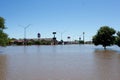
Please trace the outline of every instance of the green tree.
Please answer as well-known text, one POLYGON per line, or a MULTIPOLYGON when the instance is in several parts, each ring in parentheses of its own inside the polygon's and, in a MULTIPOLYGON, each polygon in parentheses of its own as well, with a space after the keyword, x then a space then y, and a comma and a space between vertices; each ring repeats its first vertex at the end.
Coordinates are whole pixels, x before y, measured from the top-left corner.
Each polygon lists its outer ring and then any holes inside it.
POLYGON ((114 44, 115 38, 114 34, 115 34, 116 31, 112 28, 111 28, 108 26, 104 26, 100 28, 95 36, 93 36, 93 42, 97 47, 97 45, 101 45, 105 48, 103 49, 106 49, 106 46, 110 46, 114 44))
POLYGON ((6 29, 5 28, 5 19, 1 17, 0 18, 0 30, 6 29))
POLYGON ((120 48, 120 31, 118 31, 117 33, 116 42, 115 40, 116 46, 117 44, 120 48))
POLYGON ((0 46, 6 46, 7 45, 9 41, 8 40, 8 35, 2 31, 0 29, 0 46))
POLYGON ((120 37, 120 31, 118 31, 117 34, 118 37, 120 37))
POLYGON ((5 22, 4 18, 0 17, 0 46, 6 46, 8 43, 8 38, 7 34, 2 31, 5 29, 5 22))

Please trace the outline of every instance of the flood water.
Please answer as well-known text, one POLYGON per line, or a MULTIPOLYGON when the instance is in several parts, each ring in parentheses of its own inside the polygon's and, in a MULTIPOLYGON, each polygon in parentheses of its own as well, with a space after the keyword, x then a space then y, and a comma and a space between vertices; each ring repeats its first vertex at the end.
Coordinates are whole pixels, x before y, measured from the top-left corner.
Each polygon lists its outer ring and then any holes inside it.
POLYGON ((0 47, 0 80, 120 80, 120 48, 116 46, 108 47, 108 50, 104 51, 102 47, 100 46, 97 47, 93 45, 58 45, 54 46, 10 46, 3 48, 4 47, 0 47))

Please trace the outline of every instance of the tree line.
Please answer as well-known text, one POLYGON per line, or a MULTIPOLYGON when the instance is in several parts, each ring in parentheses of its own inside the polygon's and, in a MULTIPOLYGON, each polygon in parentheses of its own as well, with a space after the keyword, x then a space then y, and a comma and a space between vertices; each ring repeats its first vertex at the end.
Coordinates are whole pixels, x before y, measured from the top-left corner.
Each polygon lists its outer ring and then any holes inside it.
MULTIPOLYGON (((92 42, 97 46, 98 45, 102 45, 104 48, 105 50, 107 46, 116 45, 118 45, 120 48, 120 31, 116 32, 116 30, 108 26, 103 26, 101 27, 100 28, 97 32, 96 35, 93 36, 92 42)), ((0 46, 5 46, 9 44, 10 38, 9 40, 8 35, 3 31, 6 29, 5 24, 5 19, 2 17, 0 17, 0 46)), ((37 43, 41 44, 42 43, 36 42, 37 45, 37 43)), ((43 42, 44 44, 44 41, 43 42)))

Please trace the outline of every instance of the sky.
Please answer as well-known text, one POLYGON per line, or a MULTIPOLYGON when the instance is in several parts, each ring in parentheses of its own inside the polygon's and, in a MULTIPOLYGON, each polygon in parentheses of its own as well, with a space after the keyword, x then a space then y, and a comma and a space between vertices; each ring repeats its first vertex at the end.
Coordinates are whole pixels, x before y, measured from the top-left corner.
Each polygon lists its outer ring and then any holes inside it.
POLYGON ((102 26, 108 26, 113 28, 117 31, 120 31, 120 0, 0 0, 0 16, 4 18, 5 20, 5 24, 7 28, 5 31, 9 36, 11 38, 15 38, 19 39, 20 38, 24 38, 24 27, 28 26, 29 24, 31 25, 27 28, 26 29, 26 38, 37 38, 37 33, 39 33, 41 34, 41 38, 52 38, 53 36, 52 32, 56 32, 57 33, 56 36, 58 40, 61 40, 61 35, 62 33, 62 38, 63 40, 67 40, 67 37, 70 36, 71 38, 71 40, 78 40, 80 36, 82 40, 83 38, 83 32, 85 32, 85 41, 93 40, 92 39, 92 38, 96 33, 98 29, 102 26))

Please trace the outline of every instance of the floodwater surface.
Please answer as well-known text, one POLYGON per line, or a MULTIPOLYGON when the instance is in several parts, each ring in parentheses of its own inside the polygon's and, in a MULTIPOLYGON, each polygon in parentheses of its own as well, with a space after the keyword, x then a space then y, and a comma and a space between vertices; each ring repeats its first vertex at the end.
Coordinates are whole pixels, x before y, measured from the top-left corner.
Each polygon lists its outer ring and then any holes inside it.
POLYGON ((4 47, 0 47, 0 80, 120 80, 120 48, 116 46, 109 47, 108 50, 105 51, 101 46, 96 47, 92 45, 57 45, 55 46, 10 46, 3 48, 4 47))

